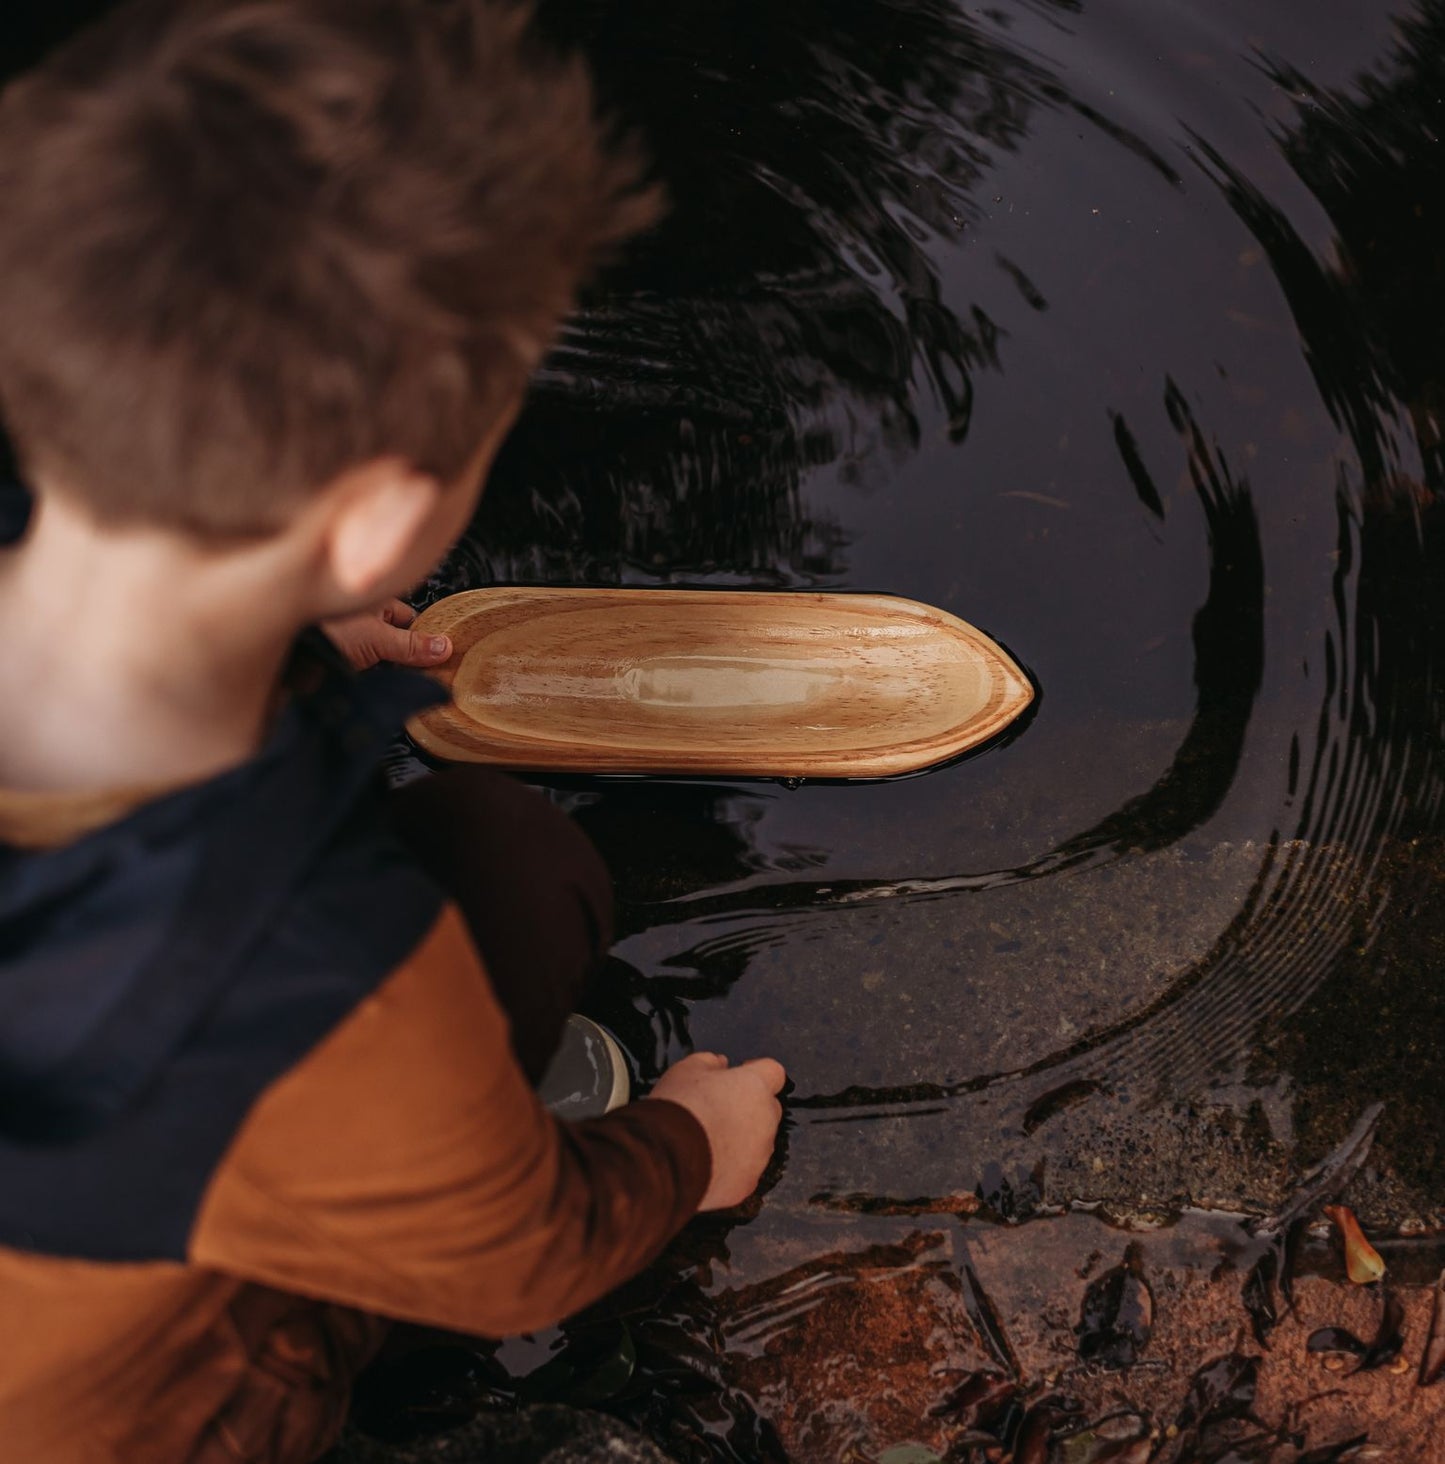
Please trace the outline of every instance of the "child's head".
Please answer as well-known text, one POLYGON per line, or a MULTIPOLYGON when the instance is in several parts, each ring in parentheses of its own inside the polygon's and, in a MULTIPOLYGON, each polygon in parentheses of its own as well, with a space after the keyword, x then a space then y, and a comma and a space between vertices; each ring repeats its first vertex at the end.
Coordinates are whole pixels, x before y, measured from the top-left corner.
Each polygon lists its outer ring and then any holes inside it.
POLYGON ((110 528, 161 528, 220 542, 275 535, 320 512, 323 533, 386 561, 347 589, 389 593, 464 525, 489 459, 578 283, 600 254, 647 222, 654 208, 631 150, 610 145, 582 67, 536 50, 517 6, 473 0, 134 0, 0 95, 0 410, 33 483, 110 528))

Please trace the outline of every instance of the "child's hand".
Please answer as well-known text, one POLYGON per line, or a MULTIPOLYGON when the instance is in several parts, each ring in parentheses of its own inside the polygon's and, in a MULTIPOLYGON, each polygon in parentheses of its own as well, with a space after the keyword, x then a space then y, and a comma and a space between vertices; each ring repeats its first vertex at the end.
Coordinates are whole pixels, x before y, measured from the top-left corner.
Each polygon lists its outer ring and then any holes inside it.
POLYGON ((782 1065, 770 1058, 758 1058, 730 1068, 726 1057, 715 1053, 694 1053, 666 1070, 648 1097, 670 1100, 689 1110, 706 1131, 712 1155, 712 1178, 698 1208, 704 1211, 726 1208, 740 1203, 752 1193, 771 1155, 782 1110, 777 1095, 787 1079, 782 1065))
POLYGON ((452 647, 447 636, 428 637, 409 629, 417 614, 401 600, 391 599, 377 609, 325 621, 321 628, 354 669, 360 671, 384 661, 417 669, 438 665, 450 658, 452 647))

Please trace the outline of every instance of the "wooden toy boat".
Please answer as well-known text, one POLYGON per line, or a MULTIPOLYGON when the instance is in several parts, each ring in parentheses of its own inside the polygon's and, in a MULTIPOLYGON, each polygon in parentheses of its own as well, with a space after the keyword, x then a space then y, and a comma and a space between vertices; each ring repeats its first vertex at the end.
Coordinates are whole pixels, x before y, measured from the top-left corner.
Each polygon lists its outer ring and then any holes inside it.
POLYGON ((454 656, 434 673, 452 691, 452 701, 415 717, 409 731, 423 750, 437 758, 536 771, 848 778, 873 778, 916 771, 979 746, 1013 722, 1033 700, 1032 685, 1011 659, 983 633, 945 612, 906 599, 869 594, 591 589, 496 588, 460 593, 434 604, 416 621, 417 630, 451 635, 454 656))

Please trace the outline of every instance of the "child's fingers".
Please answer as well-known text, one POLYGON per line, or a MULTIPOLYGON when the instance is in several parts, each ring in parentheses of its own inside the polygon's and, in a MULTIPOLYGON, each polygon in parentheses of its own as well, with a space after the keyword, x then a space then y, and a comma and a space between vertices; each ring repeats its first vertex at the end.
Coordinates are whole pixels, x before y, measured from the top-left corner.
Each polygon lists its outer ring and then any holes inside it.
POLYGON ((774 1059, 765 1057, 750 1060, 739 1065, 738 1069, 751 1071, 761 1078, 768 1092, 775 1095, 780 1092, 787 1080, 786 1072, 782 1065, 774 1059))
POLYGON ((689 1061, 698 1066, 704 1066, 720 1070, 728 1068, 729 1060, 725 1055, 705 1051, 692 1053, 685 1061, 689 1061))
POLYGON ((419 668, 440 665, 452 655, 452 644, 447 636, 429 636, 408 628, 415 617, 410 608, 397 601, 377 609, 323 622, 323 630, 354 669, 363 670, 384 661, 419 668))
POLYGON ((448 636, 426 636, 410 630, 405 632, 407 652, 405 659, 397 657, 399 664, 420 667, 440 664, 450 658, 452 651, 452 644, 448 636))
POLYGON ((440 664, 449 658, 451 651, 451 640, 445 636, 429 636, 394 626, 386 626, 379 630, 376 643, 379 659, 403 666, 424 667, 440 664))

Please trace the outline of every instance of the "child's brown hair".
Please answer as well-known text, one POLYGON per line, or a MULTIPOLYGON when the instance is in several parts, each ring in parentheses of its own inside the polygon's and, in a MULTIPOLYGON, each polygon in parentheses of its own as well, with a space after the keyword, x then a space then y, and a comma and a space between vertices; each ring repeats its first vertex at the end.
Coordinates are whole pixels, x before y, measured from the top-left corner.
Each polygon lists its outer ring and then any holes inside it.
POLYGON ((62 486, 105 523, 157 523, 212 535, 265 532, 346 467, 393 454, 448 483, 459 477, 522 382, 597 255, 647 223, 656 209, 633 150, 608 138, 582 65, 546 55, 529 40, 526 10, 483 0, 136 0, 73 42, 0 97, 0 409, 30 474, 62 486))

